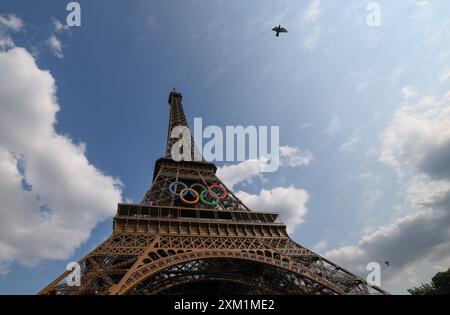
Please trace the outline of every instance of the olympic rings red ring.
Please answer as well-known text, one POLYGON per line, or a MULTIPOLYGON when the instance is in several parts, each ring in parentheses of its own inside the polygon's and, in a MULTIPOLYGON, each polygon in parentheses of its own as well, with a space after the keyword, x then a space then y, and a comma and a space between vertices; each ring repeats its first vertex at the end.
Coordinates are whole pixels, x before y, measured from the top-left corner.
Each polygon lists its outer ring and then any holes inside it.
POLYGON ((223 191, 223 194, 219 195, 216 195, 218 194, 214 192, 215 196, 212 196, 214 197, 218 198, 222 200, 226 198, 228 194, 228 191, 223 186, 218 184, 215 184, 208 187, 209 192, 210 191, 209 195, 210 194, 212 197, 211 192, 212 192, 213 192, 213 188, 218 188, 223 191))

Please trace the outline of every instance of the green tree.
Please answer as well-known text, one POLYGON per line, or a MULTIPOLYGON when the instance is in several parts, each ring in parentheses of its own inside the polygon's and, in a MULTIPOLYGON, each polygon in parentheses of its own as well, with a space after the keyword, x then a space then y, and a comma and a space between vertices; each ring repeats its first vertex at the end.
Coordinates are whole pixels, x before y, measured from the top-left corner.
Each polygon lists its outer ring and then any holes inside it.
POLYGON ((413 287, 415 288, 408 289, 408 292, 413 295, 450 295, 450 268, 444 272, 440 272, 433 276, 431 283, 427 284, 422 284, 418 287, 413 287))

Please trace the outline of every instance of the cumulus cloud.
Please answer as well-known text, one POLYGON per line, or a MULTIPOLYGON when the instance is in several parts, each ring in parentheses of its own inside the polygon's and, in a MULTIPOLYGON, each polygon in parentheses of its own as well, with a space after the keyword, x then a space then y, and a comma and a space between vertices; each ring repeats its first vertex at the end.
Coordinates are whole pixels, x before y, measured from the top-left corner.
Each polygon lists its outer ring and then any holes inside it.
POLYGON ((55 35, 51 35, 48 39, 47 42, 52 52, 55 56, 59 58, 63 58, 62 45, 61 41, 55 35))
POLYGON ((326 256, 363 275, 367 264, 372 261, 382 262, 386 260, 390 261, 390 267, 384 271, 384 286, 393 290, 397 293, 406 293, 406 289, 426 281, 436 272, 447 268, 450 263, 450 130, 450 102, 445 98, 437 100, 433 97, 426 97, 411 105, 404 106, 397 111, 390 125, 383 134, 380 160, 395 169, 400 177, 404 179, 406 188, 404 192, 403 211, 389 224, 379 227, 370 233, 366 233, 358 243, 327 251, 326 256))
POLYGON ((25 49, 18 47, 0 52, 0 217, 0 272, 4 273, 8 264, 15 261, 29 266, 48 259, 67 259, 75 249, 88 239, 92 230, 99 222, 113 215, 117 204, 121 199, 121 186, 118 180, 105 174, 90 163, 85 154, 86 146, 82 144, 75 144, 68 136, 59 134, 55 129, 56 115, 60 108, 56 98, 56 87, 54 79, 48 71, 39 69, 33 56, 25 49))
POLYGON ((256 160, 246 160, 234 165, 226 165, 217 169, 217 175, 231 190, 237 184, 241 182, 246 181, 260 174, 261 167, 267 162, 263 159, 256 160))
POLYGON ((302 149, 296 147, 284 146, 280 146, 280 157, 281 165, 290 166, 290 167, 307 166, 313 161, 313 157, 312 153, 308 150, 302 149))
MULTIPOLYGON (((231 190, 238 183, 249 181, 256 176, 262 176, 260 170, 269 163, 264 157, 256 160, 246 160, 234 165, 228 165, 218 168, 217 175, 231 190)), ((308 166, 313 160, 313 154, 308 150, 295 147, 285 146, 281 146, 279 152, 280 162, 280 166, 287 166, 291 167, 308 166)))
POLYGON ((443 103, 433 102, 433 98, 427 98, 421 100, 418 105, 404 106, 397 112, 392 123, 383 135, 383 144, 380 159, 393 167, 400 173, 404 173, 405 170, 417 172, 417 171, 426 173, 434 178, 450 178, 450 106, 447 100, 443 100, 443 103))
MULTIPOLYGON (((366 273, 365 269, 368 263, 374 261, 381 263, 388 260, 390 264, 390 270, 383 270, 388 273, 383 275, 383 286, 391 289, 398 293, 405 293, 407 288, 420 284, 420 282, 411 282, 405 274, 406 270, 418 263, 428 262, 429 270, 434 270, 433 266, 441 262, 444 266, 450 262, 450 241, 449 232, 450 220, 449 209, 434 208, 444 200, 437 197, 434 204, 421 205, 422 210, 407 214, 397 219, 393 223, 380 227, 374 232, 364 235, 357 244, 346 246, 326 252, 325 256, 362 275, 366 273)), ((429 273, 424 274, 416 273, 415 278, 419 277, 423 281, 428 281, 429 273)), ((445 195, 448 203, 450 194, 449 185, 445 195)), ((422 194, 422 198, 429 199, 430 195, 422 194)))
POLYGON ((307 191, 290 186, 291 187, 278 187, 270 190, 262 189, 259 194, 250 194, 239 190, 236 194, 247 206, 253 210, 276 212, 280 214, 282 220, 287 226, 287 230, 289 233, 294 232, 295 228, 304 221, 304 217, 308 211, 306 204, 310 197, 307 191))

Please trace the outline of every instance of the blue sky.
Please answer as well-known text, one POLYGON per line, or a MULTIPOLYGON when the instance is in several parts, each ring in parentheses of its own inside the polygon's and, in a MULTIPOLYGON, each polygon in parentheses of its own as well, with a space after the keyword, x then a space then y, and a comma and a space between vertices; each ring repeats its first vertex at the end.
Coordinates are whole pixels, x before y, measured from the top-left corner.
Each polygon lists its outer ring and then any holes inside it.
MULTIPOLYGON (((65 1, 40 1, 38 5, 22 0, 3 0, 0 5, 0 39, 10 39, 12 43, 0 51, 3 61, 0 66, 21 69, 10 73, 13 78, 24 69, 17 64, 27 64, 36 74, 36 82, 47 81, 50 92, 55 86, 59 109, 52 124, 53 133, 66 141, 64 148, 77 156, 85 156, 83 169, 104 185, 97 199, 80 190, 80 196, 61 197, 56 201, 50 196, 60 193, 48 184, 50 171, 32 170, 43 157, 35 152, 32 143, 38 136, 16 143, 14 124, 1 130, 0 145, 5 163, 12 163, 15 173, 31 186, 29 192, 41 197, 41 203, 57 213, 65 202, 85 201, 83 214, 92 229, 79 227, 72 235, 82 235, 81 240, 74 240, 57 254, 33 253, 19 236, 13 239, 0 233, 0 294, 34 294, 63 270, 67 263, 79 259, 111 233, 115 205, 120 199, 138 202, 150 185, 154 161, 164 153, 168 114, 167 95, 174 86, 182 93, 186 113, 192 126, 194 117, 202 117, 204 125, 257 125, 280 126, 280 145, 294 149, 289 157, 301 158, 310 153, 312 157, 308 162, 286 163, 275 173, 259 175, 250 172, 232 188, 256 207, 279 207, 291 227, 291 238, 363 275, 369 261, 391 261, 391 267, 383 267, 383 287, 396 293, 405 293, 405 289, 426 280, 436 272, 449 267, 448 247, 450 243, 448 219, 449 201, 448 142, 450 60, 448 3, 444 1, 378 1, 381 8, 381 27, 369 27, 366 22, 368 1, 164 1, 81 1, 82 26, 69 28, 56 27, 55 20, 66 23, 65 1), (270 28, 280 23, 290 31, 276 38, 270 28), (267 203, 260 201, 275 194, 284 198, 267 203), (95 216, 88 213, 89 204, 95 204, 95 216), (24 160, 24 170, 14 166, 24 160)), ((5 90, 0 96, 3 116, 16 99, 5 90)), ((5 227, 10 217, 8 203, 0 205, 5 227)), ((34 99, 28 101, 36 115, 46 110, 34 99)), ((34 124, 26 120, 30 108, 24 105, 23 125, 27 127, 34 124)), ((78 175, 77 168, 67 158, 63 165, 78 175)), ((4 70, 0 80, 5 86, 9 78, 4 70)), ((65 176, 64 185, 72 180, 65 176)))

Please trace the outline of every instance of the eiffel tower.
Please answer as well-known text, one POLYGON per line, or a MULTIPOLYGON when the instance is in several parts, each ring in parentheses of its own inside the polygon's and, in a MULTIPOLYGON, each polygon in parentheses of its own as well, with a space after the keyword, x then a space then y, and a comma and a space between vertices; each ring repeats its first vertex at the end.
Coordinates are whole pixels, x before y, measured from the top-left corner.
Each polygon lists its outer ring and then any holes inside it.
MULTIPOLYGON (((164 294, 201 295, 216 294, 220 295, 239 294, 251 295, 274 294, 316 294, 336 295, 359 294, 388 294, 379 287, 369 286, 365 280, 291 240, 286 231, 286 225, 281 222, 277 213, 252 211, 229 190, 215 174, 217 169, 214 164, 199 160, 175 162, 171 157, 171 150, 176 140, 170 137, 171 130, 176 126, 188 126, 182 105, 182 95, 174 90, 169 94, 170 116, 166 152, 165 156, 156 161, 152 184, 139 204, 120 203, 114 218, 112 235, 80 261, 81 279, 80 286, 67 286, 65 279, 72 272, 67 270, 38 294, 79 295, 147 295, 164 294)), ((196 152, 192 141, 192 155, 196 152)))

